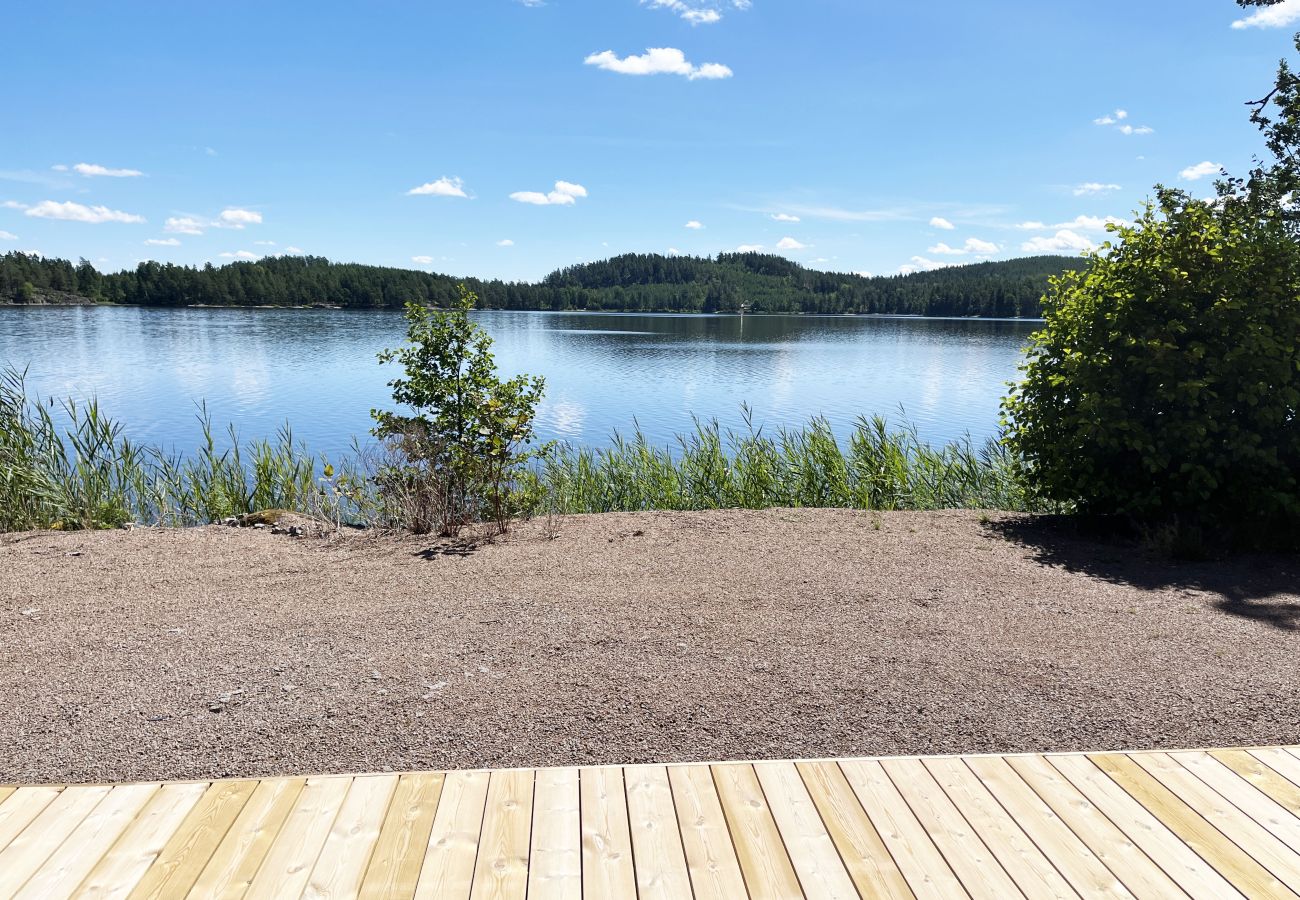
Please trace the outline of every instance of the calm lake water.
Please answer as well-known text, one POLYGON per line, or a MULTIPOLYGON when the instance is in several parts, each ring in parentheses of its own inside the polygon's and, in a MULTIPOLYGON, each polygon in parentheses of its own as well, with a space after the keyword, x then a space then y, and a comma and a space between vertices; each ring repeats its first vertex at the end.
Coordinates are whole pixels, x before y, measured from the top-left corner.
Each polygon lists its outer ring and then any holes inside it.
MULTIPOLYGON (((667 444, 697 416, 739 426, 745 402, 765 429, 798 424, 823 414, 842 436, 860 415, 883 414, 898 419, 900 406, 927 441, 942 442, 969 434, 978 441, 996 433, 999 405, 1034 323, 1007 321, 771 316, 727 317, 484 311, 474 315, 496 340, 495 350, 501 370, 544 375, 548 384, 539 424, 540 437, 604 446, 615 428, 628 432, 635 419, 651 439, 667 444)), ((29 386, 42 396, 97 396, 102 407, 136 438, 187 452, 197 445, 196 403, 203 399, 219 427, 233 421, 244 438, 272 435, 285 420, 312 449, 336 454, 370 429, 369 410, 390 404, 386 382, 397 373, 375 361, 378 350, 401 343, 405 325, 399 313, 314 310, 79 308, 0 308, 0 365, 29 366, 29 386)))

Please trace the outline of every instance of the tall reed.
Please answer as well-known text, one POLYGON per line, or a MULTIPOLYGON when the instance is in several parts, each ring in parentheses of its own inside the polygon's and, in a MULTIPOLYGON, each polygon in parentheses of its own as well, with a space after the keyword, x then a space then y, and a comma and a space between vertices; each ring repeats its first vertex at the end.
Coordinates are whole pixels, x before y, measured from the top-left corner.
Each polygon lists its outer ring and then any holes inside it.
POLYGON ((536 469, 547 509, 560 514, 617 511, 792 507, 830 507, 887 510, 928 510, 950 508, 980 508, 1025 511, 1034 506, 1023 486, 1015 461, 998 441, 990 440, 978 449, 967 439, 935 448, 920 439, 914 427, 891 429, 884 417, 859 418, 845 446, 837 441, 827 420, 815 417, 806 427, 780 430, 773 438, 754 427, 747 409, 745 430, 723 432, 717 421, 696 421, 693 431, 676 437, 676 446, 653 446, 637 426, 629 437, 616 433, 608 450, 561 446, 536 469))

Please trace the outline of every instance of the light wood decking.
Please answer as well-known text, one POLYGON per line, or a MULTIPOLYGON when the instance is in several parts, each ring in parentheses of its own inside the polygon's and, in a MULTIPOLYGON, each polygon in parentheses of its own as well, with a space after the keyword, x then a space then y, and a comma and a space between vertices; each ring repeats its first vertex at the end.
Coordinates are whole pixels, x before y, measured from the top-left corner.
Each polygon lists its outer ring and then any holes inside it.
POLYGON ((1017 897, 1296 897, 1300 892, 1300 751, 1293 747, 1241 750, 1071 755, 984 756, 364 775, 108 786, 0 787, 0 897, 181 897, 551 898, 984 897, 996 900, 1017 897))

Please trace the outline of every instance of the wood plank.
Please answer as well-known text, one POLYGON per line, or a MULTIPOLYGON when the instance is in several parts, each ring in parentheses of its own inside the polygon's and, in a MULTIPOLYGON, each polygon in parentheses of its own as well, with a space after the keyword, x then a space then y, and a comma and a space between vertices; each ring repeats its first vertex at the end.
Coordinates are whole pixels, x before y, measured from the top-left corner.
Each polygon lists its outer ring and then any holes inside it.
POLYGON ((1194 898, 1208 900, 1240 896, 1239 892, 1215 869, 1190 848, 1161 819, 1113 780, 1086 756, 1072 755, 1051 758, 1045 761, 1059 772, 1172 878, 1181 888, 1194 898))
MULTIPOLYGON (((1134 895, 1142 899, 1186 896, 1174 880, 1114 822, 1054 766, 1041 756, 1007 757, 1006 762, 1026 783, 1121 880, 1134 895)), ((1136 811, 1140 826, 1163 830, 1163 826, 1138 805, 1136 811)))
POLYGON ((1258 759, 1279 775, 1300 788, 1300 759, 1278 748, 1253 748, 1248 752, 1253 756, 1258 759))
POLYGON ((414 897, 445 778, 443 773, 401 775, 360 890, 360 896, 366 900, 408 899, 414 897))
POLYGON ((416 897, 422 900, 467 900, 470 895, 484 814, 490 776, 485 772, 450 772, 446 776, 417 887, 416 897))
POLYGON ((132 900, 161 900, 168 897, 186 896, 210 860, 213 853, 253 794, 259 782, 248 780, 213 783, 205 792, 164 847, 155 861, 129 895, 132 900))
POLYGON ((491 773, 471 896, 472 900, 525 900, 527 893, 534 781, 534 770, 508 770, 491 773))
POLYGON ((1048 898, 1055 900, 1074 900, 1079 896, 1053 864, 961 760, 949 758, 925 759, 924 766, 980 839, 1026 896, 1048 898))
POLYGON ((826 828, 860 895, 895 900, 914 900, 914 894, 838 766, 832 762, 799 762, 796 766, 826 828))
POLYGON ((66 788, 41 811, 0 853, 0 897, 12 897, 54 853, 65 840, 110 792, 108 786, 71 786, 66 788))
POLYGON ((1300 852, 1300 818, 1253 785, 1250 780, 1243 778, 1210 754, 1201 752, 1181 753, 1168 754, 1171 758, 1260 825, 1294 852, 1300 852))
POLYGON ((638 896, 642 900, 657 898, 671 899, 691 896, 691 884, 666 768, 662 766, 630 766, 623 769, 638 896))
POLYGON ((1121 754, 1095 756, 1095 763, 1138 799, 1248 896, 1296 896, 1286 886, 1287 882, 1300 885, 1300 856, 1221 796, 1193 773, 1163 753, 1142 753, 1131 757, 1121 754))
POLYGON ((722 807, 727 820, 749 895, 753 898, 800 898, 804 896, 797 876, 753 766, 749 764, 726 764, 711 767, 722 807))
POLYGON ((75 898, 126 898, 159 857, 188 815, 209 788, 208 782, 193 783, 174 783, 163 785, 109 851, 93 868, 74 894, 75 898))
POLYGON ((580 774, 577 768, 539 770, 536 775, 528 892, 529 900, 581 900, 582 884, 582 837, 580 807, 580 774))
POLYGON ((37 786, 17 788, 0 806, 0 851, 4 850, 16 837, 60 795, 61 789, 57 787, 37 786))
POLYGON ((971 897, 993 900, 1024 896, 1013 881, 930 774, 919 759, 889 759, 881 761, 882 767, 939 849, 971 897))
POLYGON ((1081 896, 1092 898, 1132 898, 1132 894, 1106 865, 1001 757, 979 757, 966 759, 964 763, 1071 884, 1081 896))
POLYGON ((1234 750, 1230 751, 1215 751, 1210 754, 1294 815, 1300 816, 1300 786, 1288 779, 1247 751, 1234 750))
POLYGON ((158 791, 160 784, 136 784, 114 787, 78 825, 14 896, 18 900, 45 900, 49 898, 70 896, 158 791))
POLYGON ((760 784, 805 895, 811 898, 829 898, 833 900, 856 900, 858 893, 833 841, 794 763, 788 762, 760 762, 753 765, 760 784))
POLYGON ((357 776, 350 787, 309 878, 303 898, 357 898, 398 781, 398 775, 357 776))
POLYGON ((622 769, 617 768, 585 768, 580 771, 583 877, 583 900, 617 900, 636 896, 636 883, 622 769))
POLYGON ((668 773, 695 900, 729 900, 746 896, 744 880, 711 772, 707 766, 671 766, 668 773))
POLYGON ((946 860, 878 762, 874 760, 842 761, 839 766, 862 806, 917 898, 924 900, 969 896, 946 860))
MULTIPOLYGON (((243 897, 266 856, 273 841, 294 807, 307 781, 302 778, 277 778, 264 780, 259 783, 213 852, 208 863, 202 870, 189 896, 208 898, 236 898, 243 897)), ((163 893, 163 897, 177 895, 163 893)))
POLYGON ((0 785, 0 806, 17 790, 17 786, 0 785))
POLYGON ((351 777, 309 778, 299 794, 291 812, 272 841, 260 868, 254 876, 244 896, 249 900, 266 900, 301 895, 306 889, 312 870, 328 837, 353 781, 351 777))

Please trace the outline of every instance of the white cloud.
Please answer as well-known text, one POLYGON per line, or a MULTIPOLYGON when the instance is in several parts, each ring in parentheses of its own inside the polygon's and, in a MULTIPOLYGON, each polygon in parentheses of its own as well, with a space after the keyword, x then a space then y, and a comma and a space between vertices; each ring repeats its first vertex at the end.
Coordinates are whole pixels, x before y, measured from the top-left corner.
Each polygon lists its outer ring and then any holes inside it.
POLYGON ((930 226, 944 230, 955 230, 955 226, 952 222, 945 218, 936 216, 930 220, 930 226))
POLYGON ((407 195, 427 195, 447 197, 468 198, 468 194, 464 190, 462 178, 451 178, 444 176, 435 181, 423 184, 407 191, 407 195))
POLYGON ((875 222, 896 221, 907 218, 908 214, 904 211, 896 210, 853 210, 835 207, 801 206, 787 206, 795 213, 807 217, 849 222, 875 222))
POLYGON ((676 256, 680 255, 680 249, 673 247, 669 247, 667 250, 667 254, 670 256, 676 256))
POLYGON ((1085 196, 1101 194, 1122 190, 1122 186, 1117 184, 1107 183, 1090 182, 1078 185, 1073 190, 1074 196, 1085 196))
POLYGON ((284 248, 284 254, 296 255, 301 254, 304 252, 302 249, 292 245, 291 245, 284 248))
POLYGON ((778 213, 770 216, 771 219, 778 222, 789 223, 800 223, 801 221, 799 216, 792 215, 785 213, 778 213))
POLYGON ((736 253, 754 253, 763 252, 764 246, 760 244, 742 244, 736 248, 736 253))
POLYGON ((154 246, 178 246, 182 243, 178 239, 174 238, 156 239, 148 239, 143 242, 147 245, 154 246))
POLYGON ((1212 175, 1218 174, 1223 168, 1220 164, 1208 161, 1205 161, 1184 169, 1178 174, 1182 180, 1193 181, 1212 175))
POLYGON ((809 245, 804 244, 797 240, 791 237, 783 237, 776 246, 779 250, 790 251, 807 249, 809 245))
POLYGON ((641 0, 642 4, 655 9, 665 9, 673 12, 692 25, 711 24, 721 21, 723 17, 719 7, 726 6, 738 10, 748 10, 751 5, 750 0, 731 0, 730 4, 722 0, 696 0, 690 3, 683 0, 641 0))
POLYGON ((715 23, 721 20, 721 15, 715 10, 700 10, 688 9, 682 13, 682 18, 694 25, 715 23))
POLYGON ((166 232, 193 235, 203 235, 203 229, 209 223, 192 217, 184 216, 180 217, 168 217, 163 228, 166 232))
POLYGON ((666 74, 680 75, 690 80, 713 80, 729 78, 735 73, 728 67, 717 63, 708 63, 697 66, 687 61, 683 51, 673 48, 648 48, 645 54, 639 56, 631 55, 620 59, 611 49, 590 55, 583 60, 586 65, 593 65, 605 70, 621 74, 639 76, 666 74))
POLYGON ((580 185, 563 181, 556 181, 554 190, 548 193, 529 191, 515 192, 509 195, 510 199, 526 204, 537 205, 574 205, 579 198, 584 198, 588 196, 588 192, 586 188, 580 185))
POLYGON ((237 229, 242 229, 249 224, 261 224, 263 220, 262 213, 238 208, 227 208, 220 213, 216 221, 212 223, 214 226, 237 229))
POLYGON ((27 209, 28 206, 19 202, 11 200, 7 200, 0 203, 0 207, 12 209, 27 209))
POLYGON ((131 223, 142 223, 146 220, 141 216, 111 209, 104 206, 96 206, 90 207, 70 201, 62 203, 47 200, 25 210, 27 215, 32 217, 74 221, 95 224, 108 222, 131 223))
POLYGON ((232 252, 224 252, 219 255, 224 258, 231 258, 241 260, 256 260, 262 257, 259 254, 244 250, 232 252))
POLYGON ((276 246, 276 241, 254 241, 254 244, 260 246, 276 246))
POLYGON ((8 231, 0 230, 0 240, 11 241, 19 240, 18 239, 17 235, 16 235, 8 231))
POLYGON ((1068 222, 1053 224, 1048 224, 1038 221, 1030 221, 1021 223, 1015 227, 1022 230, 1037 231, 1062 230, 1102 232, 1106 230, 1107 225, 1125 225, 1129 224, 1126 220, 1113 216, 1100 217, 1094 216, 1081 215, 1068 222))
POLYGON ((908 264, 901 266, 899 270, 899 274, 913 274, 917 272, 946 268, 952 265, 951 263, 936 261, 919 256, 913 256, 908 264))
POLYGON ((863 270, 850 273, 864 278, 872 278, 876 277, 872 273, 868 271, 863 270))
POLYGON ((986 255, 996 253, 1001 249, 994 243, 972 237, 967 239, 962 247, 952 247, 943 242, 928 248, 927 252, 940 255, 962 255, 971 254, 986 255))
POLYGON ((1126 135, 1145 135, 1154 133, 1154 129, 1147 126, 1134 126, 1124 123, 1129 117, 1129 113, 1123 109, 1118 109, 1113 113, 1094 119, 1093 123, 1098 126, 1108 127, 1115 126, 1118 131, 1126 135))
MULTIPOLYGON (((79 163, 72 166, 72 170, 86 177, 111 177, 120 178, 141 176, 145 173, 138 170, 123 168, 110 168, 95 164, 79 163)), ((54 167, 60 171, 65 171, 67 167, 54 167)))
POLYGON ((534 8, 540 7, 546 5, 544 0, 518 0, 519 3, 525 7, 534 8))
POLYGON ((1035 237, 1022 244, 1022 251, 1029 253, 1054 253, 1066 251, 1073 251, 1078 252, 1091 249, 1095 246, 1091 241, 1076 232, 1067 229, 1058 231, 1053 237, 1041 236, 1035 237))
POLYGON ((500 247, 513 247, 515 243, 512 239, 504 239, 497 242, 496 245, 500 247))
POLYGON ((1281 4, 1261 9, 1245 18, 1234 21, 1231 27, 1235 29, 1256 28, 1274 28, 1285 27, 1300 19, 1300 0, 1285 0, 1281 4))
POLYGON ((411 261, 420 265, 429 265, 433 264, 434 260, 433 256, 423 255, 412 256, 411 261))
POLYGON ((691 220, 686 223, 684 227, 688 229, 695 230, 700 230, 705 227, 702 223, 696 220, 691 220))

